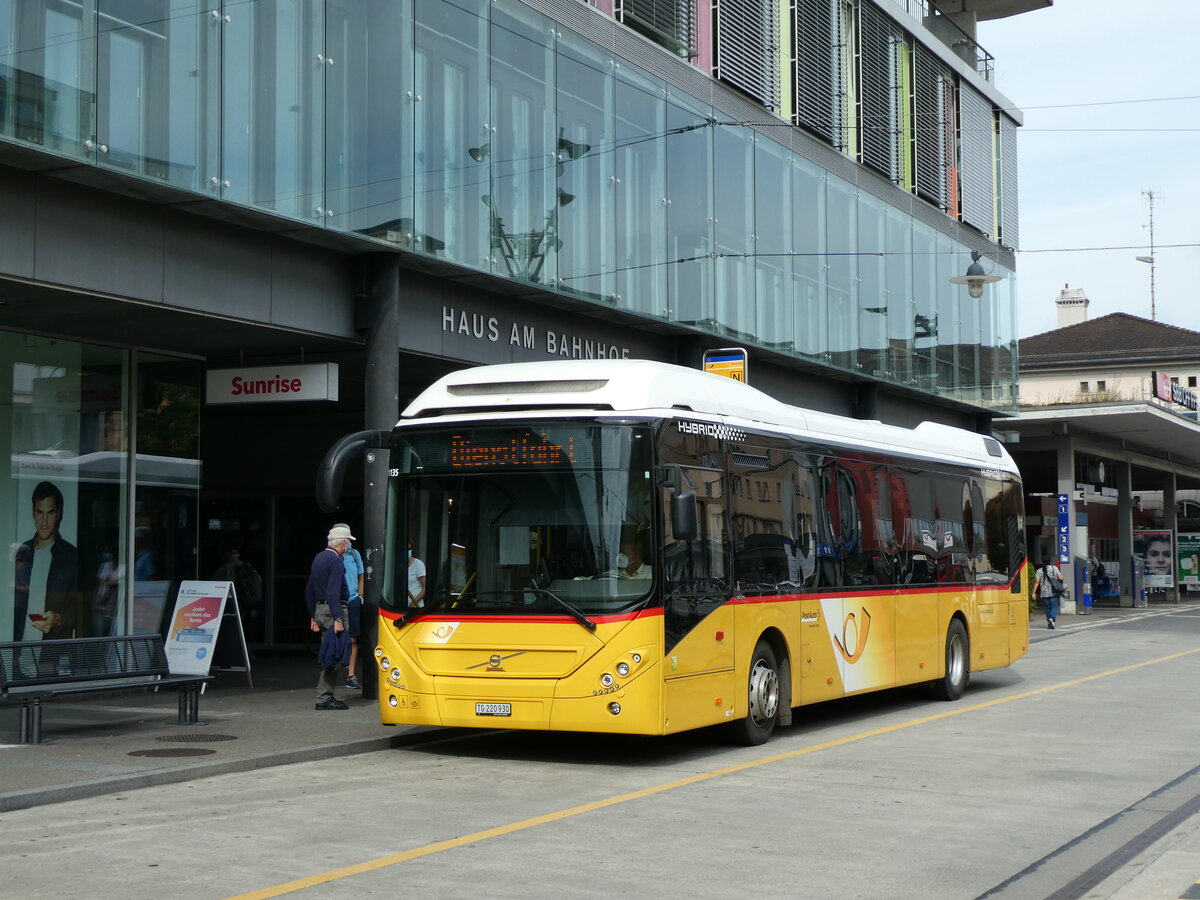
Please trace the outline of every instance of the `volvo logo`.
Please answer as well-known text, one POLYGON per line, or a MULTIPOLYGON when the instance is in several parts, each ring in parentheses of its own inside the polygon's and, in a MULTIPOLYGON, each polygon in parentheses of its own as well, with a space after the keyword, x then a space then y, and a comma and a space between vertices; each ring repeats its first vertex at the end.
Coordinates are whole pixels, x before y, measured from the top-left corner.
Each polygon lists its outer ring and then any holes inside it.
POLYGON ((524 655, 524 651, 519 651, 511 654, 504 655, 498 652, 491 654, 487 660, 467 667, 468 670, 484 667, 486 666, 489 671, 504 671, 502 664, 505 660, 513 658, 517 656, 524 655))

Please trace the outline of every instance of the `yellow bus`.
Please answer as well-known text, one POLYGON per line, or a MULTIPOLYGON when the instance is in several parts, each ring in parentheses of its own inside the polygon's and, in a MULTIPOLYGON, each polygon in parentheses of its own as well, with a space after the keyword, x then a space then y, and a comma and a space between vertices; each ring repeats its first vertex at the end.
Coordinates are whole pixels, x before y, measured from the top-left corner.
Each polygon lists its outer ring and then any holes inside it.
POLYGON ((958 699, 974 671, 1009 665, 1028 650, 1022 491, 1017 468, 1001 444, 989 436, 927 422, 910 429, 788 406, 736 380, 660 363, 635 360, 572 360, 487 366, 448 374, 417 397, 391 432, 352 434, 329 451, 325 486, 366 443, 389 449, 390 488, 377 648, 380 712, 383 723, 665 735, 724 722, 745 743, 762 743, 802 705, 898 686, 928 684, 944 699, 958 699))

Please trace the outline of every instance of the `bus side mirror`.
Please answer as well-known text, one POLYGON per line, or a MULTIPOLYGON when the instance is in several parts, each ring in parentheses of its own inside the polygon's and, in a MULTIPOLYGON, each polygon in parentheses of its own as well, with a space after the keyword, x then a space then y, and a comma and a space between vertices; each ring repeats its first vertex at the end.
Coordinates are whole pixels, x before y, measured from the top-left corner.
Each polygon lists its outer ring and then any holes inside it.
POLYGON ((699 525, 695 491, 686 491, 672 495, 671 502, 671 522, 673 535, 676 540, 691 541, 699 538, 699 525))

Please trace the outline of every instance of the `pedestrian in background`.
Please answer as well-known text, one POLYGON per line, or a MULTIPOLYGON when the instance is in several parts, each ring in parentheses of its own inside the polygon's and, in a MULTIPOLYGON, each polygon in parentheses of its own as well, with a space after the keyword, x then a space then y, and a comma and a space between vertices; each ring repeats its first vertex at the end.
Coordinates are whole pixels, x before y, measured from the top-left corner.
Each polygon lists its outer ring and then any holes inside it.
MULTIPOLYGON (((350 641, 350 652, 346 687, 353 689, 361 689, 361 684, 356 675, 361 631, 365 569, 361 554, 351 545, 342 556, 346 582, 349 593, 348 606, 348 617, 350 641)), ((343 529, 349 534, 349 526, 344 523, 339 523, 334 526, 334 530, 343 529)))
POLYGON ((1059 610, 1059 598, 1064 588, 1061 571, 1047 558, 1038 569, 1035 585, 1035 593, 1043 602, 1045 606, 1048 626, 1051 630, 1056 629, 1056 621, 1059 610))
POLYGON ((347 601, 349 596, 342 556, 350 546, 353 536, 347 526, 339 525, 331 529, 327 536, 327 547, 314 557, 305 594, 310 620, 311 630, 322 635, 318 659, 320 670, 317 688, 316 710, 345 710, 349 707, 334 694, 338 673, 348 660, 349 646, 347 601))

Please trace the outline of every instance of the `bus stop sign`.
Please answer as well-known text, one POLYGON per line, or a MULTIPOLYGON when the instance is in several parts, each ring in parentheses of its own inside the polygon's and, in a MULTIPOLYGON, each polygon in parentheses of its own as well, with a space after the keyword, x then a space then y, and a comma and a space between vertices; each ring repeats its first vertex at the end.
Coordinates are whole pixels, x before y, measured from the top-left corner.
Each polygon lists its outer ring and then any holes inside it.
POLYGON ((743 382, 747 382, 747 351, 743 348, 724 348, 720 349, 705 350, 703 358, 704 371, 734 379, 743 382))

